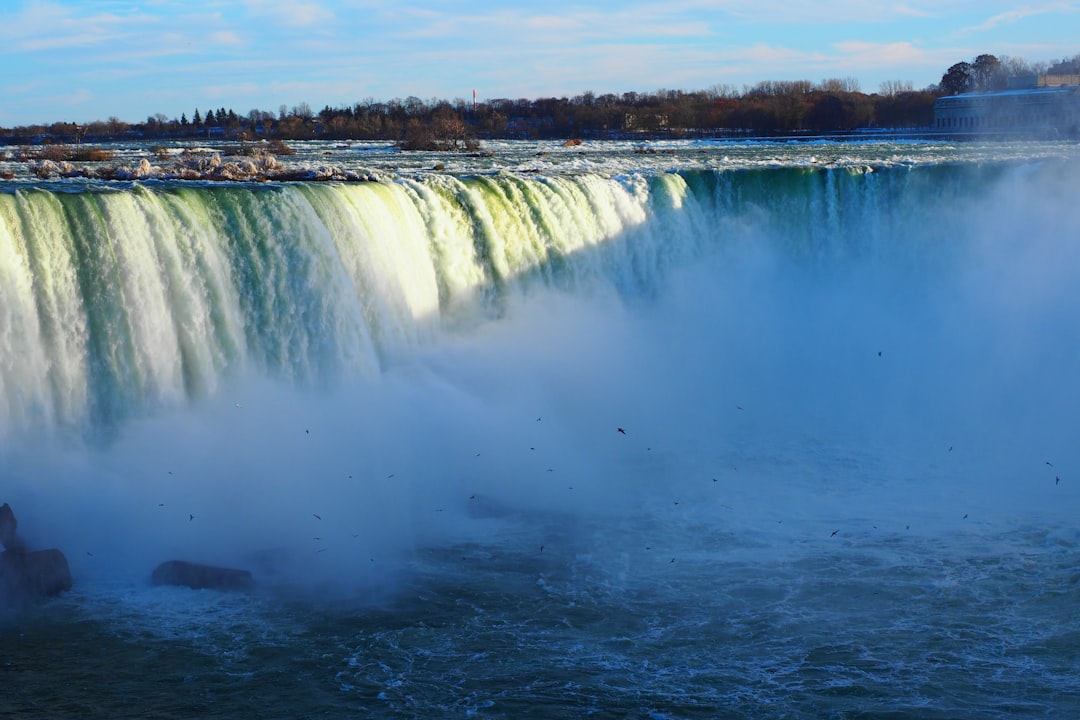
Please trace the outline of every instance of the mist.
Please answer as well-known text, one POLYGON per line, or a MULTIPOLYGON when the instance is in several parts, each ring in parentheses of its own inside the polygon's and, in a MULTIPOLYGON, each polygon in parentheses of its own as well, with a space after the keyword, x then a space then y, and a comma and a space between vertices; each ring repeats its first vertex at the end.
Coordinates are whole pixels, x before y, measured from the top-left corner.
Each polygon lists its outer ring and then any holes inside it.
POLYGON ((630 543, 656 543, 672 550, 700 549, 702 527, 754 537, 756 552, 775 555, 843 528, 844 536, 910 532, 947 536, 975 527, 985 537, 1024 525, 1056 527, 1074 517, 1080 501, 1080 459, 1072 433, 1079 420, 1080 296, 1072 288, 1080 257, 1069 231, 1080 226, 1080 208, 1069 199, 1062 168, 1015 166, 953 203, 923 195, 924 207, 891 208, 871 226, 840 223, 843 233, 830 248, 792 253, 792 238, 777 235, 796 221, 751 205, 723 217, 706 249, 651 274, 647 292, 635 293, 599 277, 567 289, 532 287, 510 293, 497 316, 442 330, 428 343, 387 354, 380 367, 305 387, 250 369, 224 383, 214 395, 127 419, 110 440, 98 442, 54 432, 8 444, 2 456, 6 495, 31 546, 63 548, 78 581, 146 582, 155 564, 173 558, 251 569, 262 584, 363 596, 389 592, 419 550, 473 543, 551 544, 550 527, 561 527, 557 542, 587 542, 600 555, 630 543), (660 540, 640 537, 647 524, 660 540))

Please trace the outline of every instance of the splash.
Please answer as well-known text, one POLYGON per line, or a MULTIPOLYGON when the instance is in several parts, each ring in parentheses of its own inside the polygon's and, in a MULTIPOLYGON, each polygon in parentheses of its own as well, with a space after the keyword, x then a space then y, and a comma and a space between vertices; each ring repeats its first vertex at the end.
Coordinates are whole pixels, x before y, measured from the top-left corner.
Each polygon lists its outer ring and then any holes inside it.
POLYGON ((0 197, 1 410, 9 498, 29 527, 70 549, 76 573, 131 573, 170 556, 231 564, 279 557, 330 584, 378 585, 414 547, 508 531, 548 512, 595 518, 636 516, 660 496, 692 513, 694 522, 754 533, 777 512, 789 519, 764 537, 889 515, 927 529, 976 509, 987 522, 1075 507, 1046 474, 1079 464, 1070 440, 1080 389, 1069 368, 1080 344, 1070 283, 1080 260, 1064 233, 1080 221, 1067 189, 1077 181, 1074 167, 1047 162, 902 168, 784 169, 647 175, 445 178, 384 184, 262 187, 142 187, 113 192, 22 191, 0 197))

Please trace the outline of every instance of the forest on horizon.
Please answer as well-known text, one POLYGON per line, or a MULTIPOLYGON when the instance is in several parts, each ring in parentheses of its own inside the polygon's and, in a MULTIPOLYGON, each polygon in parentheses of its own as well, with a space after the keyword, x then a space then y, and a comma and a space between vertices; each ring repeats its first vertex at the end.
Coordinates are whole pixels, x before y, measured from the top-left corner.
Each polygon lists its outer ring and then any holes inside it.
POLYGON ((104 142, 123 139, 165 140, 186 138, 376 140, 393 141, 415 149, 475 149, 477 139, 517 139, 665 137, 736 134, 761 135, 807 132, 829 133, 862 129, 919 129, 931 127, 935 99, 960 92, 1002 90, 1023 79, 1047 73, 1080 73, 1080 54, 1055 63, 1029 63, 1021 59, 982 54, 970 61, 957 62, 944 73, 940 83, 917 91, 909 82, 885 82, 877 93, 863 93, 854 78, 837 78, 820 81, 764 81, 740 90, 722 84, 703 91, 665 90, 598 95, 589 91, 572 98, 490 99, 483 102, 410 98, 381 101, 369 98, 344 107, 326 106, 316 113, 306 102, 289 108, 282 104, 276 112, 254 109, 240 115, 229 107, 194 109, 191 117, 170 118, 160 113, 148 117, 144 123, 126 123, 115 117, 82 125, 64 122, 0 129, 0 141, 7 144, 104 142))

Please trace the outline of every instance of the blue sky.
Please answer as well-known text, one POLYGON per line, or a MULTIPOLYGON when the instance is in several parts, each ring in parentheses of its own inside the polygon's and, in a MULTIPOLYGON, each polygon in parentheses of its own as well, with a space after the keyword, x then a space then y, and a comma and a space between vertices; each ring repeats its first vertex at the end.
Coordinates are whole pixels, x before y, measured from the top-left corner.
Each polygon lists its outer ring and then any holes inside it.
POLYGON ((223 106, 244 115, 252 108, 276 112, 280 105, 344 106, 366 98, 472 99, 522 98, 668 89, 699 90, 725 84, 740 90, 763 80, 855 78, 864 92, 876 92, 883 81, 910 81, 917 89, 938 81, 949 65, 984 52, 1047 62, 1080 53, 1080 2, 920 0, 893 3, 868 0, 635 0, 500 2, 434 0, 389 2, 370 0, 5 0, 0 9, 0 127, 62 120, 84 122, 115 117, 132 123, 161 112, 170 118, 223 106))

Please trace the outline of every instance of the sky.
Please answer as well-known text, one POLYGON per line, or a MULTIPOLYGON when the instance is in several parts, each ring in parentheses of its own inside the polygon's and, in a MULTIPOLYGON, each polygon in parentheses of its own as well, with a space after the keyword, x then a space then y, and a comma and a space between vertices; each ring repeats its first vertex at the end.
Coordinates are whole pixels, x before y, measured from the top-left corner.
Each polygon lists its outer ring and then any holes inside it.
POLYGON ((689 91, 728 86, 738 91, 764 80, 855 79, 863 92, 877 92, 883 82, 909 82, 917 89, 938 82, 949 65, 985 53, 1047 63, 1080 53, 1080 1, 914 0, 899 2, 868 0, 633 0, 499 2, 475 0, 4 0, 0 8, 0 126, 116 119, 136 123, 158 114, 173 118, 223 107, 245 116, 252 108, 276 113, 281 106, 344 107, 366 99, 454 99, 537 98, 677 89, 689 91))

